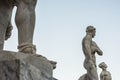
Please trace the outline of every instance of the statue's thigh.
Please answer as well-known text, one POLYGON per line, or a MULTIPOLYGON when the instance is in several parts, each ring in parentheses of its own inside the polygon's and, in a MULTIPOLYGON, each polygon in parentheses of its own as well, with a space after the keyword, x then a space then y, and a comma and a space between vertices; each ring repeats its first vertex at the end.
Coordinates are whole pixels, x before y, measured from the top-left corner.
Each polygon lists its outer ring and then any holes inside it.
POLYGON ((15 0, 16 3, 19 4, 23 3, 27 5, 32 5, 36 4, 37 0, 15 0))

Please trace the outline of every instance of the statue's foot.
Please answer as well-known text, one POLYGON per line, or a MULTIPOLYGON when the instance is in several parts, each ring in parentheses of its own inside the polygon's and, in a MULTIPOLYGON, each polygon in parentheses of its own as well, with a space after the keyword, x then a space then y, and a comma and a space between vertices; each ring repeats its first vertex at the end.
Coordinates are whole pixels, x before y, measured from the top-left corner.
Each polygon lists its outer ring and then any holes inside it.
POLYGON ((32 44, 25 43, 23 44, 22 44, 18 46, 19 52, 25 53, 28 54, 26 53, 31 54, 36 54, 36 46, 32 44))
POLYGON ((19 52, 28 53, 35 54, 37 52, 32 48, 28 48, 30 47, 26 48, 23 50, 19 52))

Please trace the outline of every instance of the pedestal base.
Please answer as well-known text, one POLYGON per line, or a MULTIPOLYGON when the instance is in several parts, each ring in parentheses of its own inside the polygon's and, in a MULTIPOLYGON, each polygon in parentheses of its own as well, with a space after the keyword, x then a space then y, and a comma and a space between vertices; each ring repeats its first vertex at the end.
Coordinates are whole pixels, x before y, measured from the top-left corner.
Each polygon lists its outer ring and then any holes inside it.
POLYGON ((42 56, 38 56, 30 54, 26 54, 17 52, 4 51, 0 51, 0 80, 53 80, 53 68, 49 61, 44 57, 42 56))

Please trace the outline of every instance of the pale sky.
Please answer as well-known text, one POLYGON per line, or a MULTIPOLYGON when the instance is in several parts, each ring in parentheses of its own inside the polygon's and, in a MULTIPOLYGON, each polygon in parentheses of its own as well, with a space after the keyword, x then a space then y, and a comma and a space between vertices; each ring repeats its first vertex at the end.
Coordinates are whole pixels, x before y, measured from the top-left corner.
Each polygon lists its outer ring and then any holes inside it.
MULTIPOLYGON (((120 62, 119 64, 120 58, 119 59, 120 55, 119 51, 120 47, 120 0, 38 0, 38 2, 36 8, 36 26, 34 36, 34 44, 36 44, 37 48, 37 53, 42 55, 51 60, 53 60, 57 62, 57 67, 54 71, 54 77, 55 77, 60 80, 78 80, 79 77, 85 73, 86 73, 86 71, 83 66, 84 56, 82 51, 81 44, 82 38, 86 35, 85 30, 88 25, 93 25, 96 29, 96 35, 94 39, 93 39, 99 46, 103 51, 105 55, 101 56, 96 55, 97 63, 97 65, 102 62, 104 61, 108 66, 108 71, 110 71, 112 76, 113 80, 119 80, 120 76, 120 62)), ((14 10, 13 19, 12 18, 12 23, 14 26, 13 32, 11 38, 7 41, 5 43, 5 49, 8 50, 13 51, 17 51, 17 41, 18 43, 17 36, 17 30, 14 21, 15 8, 14 10)), ((98 74, 100 74, 101 70, 102 69, 98 68, 98 74)))

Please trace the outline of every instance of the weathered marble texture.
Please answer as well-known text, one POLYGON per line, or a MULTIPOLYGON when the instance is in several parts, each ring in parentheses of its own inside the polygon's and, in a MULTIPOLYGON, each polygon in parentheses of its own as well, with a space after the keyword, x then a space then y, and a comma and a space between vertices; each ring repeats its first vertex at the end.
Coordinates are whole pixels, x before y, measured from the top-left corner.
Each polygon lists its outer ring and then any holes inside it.
POLYGON ((30 54, 19 53, 17 52, 4 51, 0 51, 0 80, 54 80, 53 77, 53 67, 50 62, 49 60, 48 60, 44 57, 39 55, 39 56, 34 55, 30 54))

